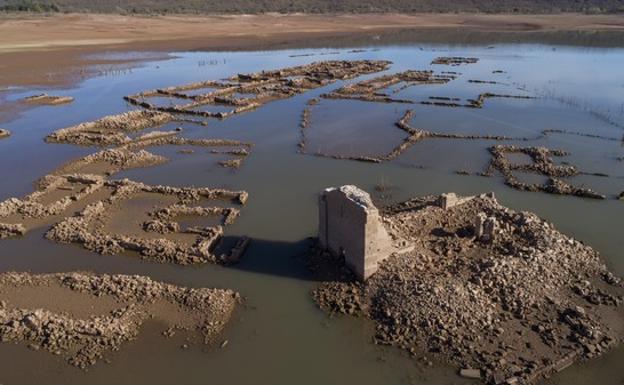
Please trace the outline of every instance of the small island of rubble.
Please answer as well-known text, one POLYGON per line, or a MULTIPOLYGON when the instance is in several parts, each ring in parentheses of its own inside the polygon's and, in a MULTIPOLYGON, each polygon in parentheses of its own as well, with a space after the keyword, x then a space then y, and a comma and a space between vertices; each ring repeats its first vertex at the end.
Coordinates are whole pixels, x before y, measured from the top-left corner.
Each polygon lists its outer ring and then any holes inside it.
POLYGON ((463 377, 476 378, 487 384, 509 384, 534 383, 579 361, 598 357, 622 341, 624 334, 624 283, 608 270, 598 252, 581 242, 561 233, 552 225, 530 212, 517 212, 503 206, 490 194, 461 198, 453 193, 412 199, 377 210, 367 193, 351 185, 323 192, 320 202, 319 244, 311 251, 310 266, 322 283, 312 293, 317 304, 328 313, 367 317, 375 323, 375 343, 399 346, 417 357, 444 361, 456 366, 463 377), (339 232, 341 226, 351 226, 350 238, 339 232))

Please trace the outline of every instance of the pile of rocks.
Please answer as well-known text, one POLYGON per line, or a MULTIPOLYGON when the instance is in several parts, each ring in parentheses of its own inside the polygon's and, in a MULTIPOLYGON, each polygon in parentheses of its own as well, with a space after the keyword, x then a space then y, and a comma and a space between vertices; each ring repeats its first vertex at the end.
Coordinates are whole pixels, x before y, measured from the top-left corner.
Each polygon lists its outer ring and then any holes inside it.
MULTIPOLYGON (((347 270, 333 271, 313 294, 318 304, 329 312, 362 315, 376 321, 376 342, 399 346, 417 355, 432 355, 464 369, 463 373, 492 384, 533 382, 578 360, 598 356, 623 339, 624 333, 624 310, 621 305, 624 288, 621 281, 608 271, 597 252, 582 243, 560 233, 550 224, 529 212, 516 212, 502 206, 491 196, 479 196, 445 208, 439 207, 440 197, 414 199, 384 209, 384 221, 395 243, 402 246, 413 245, 413 251, 392 256, 379 264, 379 271, 364 283, 355 282, 347 270)), ((316 253, 312 264, 317 267, 328 266, 339 261, 323 253, 316 253)))

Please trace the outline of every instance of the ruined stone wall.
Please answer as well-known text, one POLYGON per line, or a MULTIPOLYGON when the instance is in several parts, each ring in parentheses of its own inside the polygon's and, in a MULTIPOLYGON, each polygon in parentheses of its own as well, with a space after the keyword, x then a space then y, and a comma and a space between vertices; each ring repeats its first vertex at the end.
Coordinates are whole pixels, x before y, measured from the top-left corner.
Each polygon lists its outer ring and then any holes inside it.
POLYGON ((378 211, 371 201, 369 194, 353 186, 343 186, 339 188, 330 188, 325 190, 319 199, 319 239, 321 246, 336 255, 344 256, 346 265, 352 270, 360 280, 364 280, 376 272, 378 262, 388 257, 392 253, 391 241, 383 225, 378 211))

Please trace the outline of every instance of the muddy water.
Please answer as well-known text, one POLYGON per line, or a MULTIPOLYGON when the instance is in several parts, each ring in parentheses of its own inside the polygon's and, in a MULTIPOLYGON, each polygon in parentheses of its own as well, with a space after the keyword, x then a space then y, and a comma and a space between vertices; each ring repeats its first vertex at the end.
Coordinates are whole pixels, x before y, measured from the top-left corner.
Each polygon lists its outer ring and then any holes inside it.
MULTIPOLYGON (((208 186, 248 190, 251 199, 226 235, 247 235, 254 238, 243 261, 234 267, 181 267, 142 261, 134 255, 100 256, 77 247, 52 243, 43 238, 44 228, 30 232, 24 239, 0 241, 0 271, 54 272, 76 270, 147 275, 155 279, 190 286, 224 287, 240 291, 247 301, 222 338, 229 340, 226 348, 180 347, 185 341, 182 336, 169 340, 160 337, 161 325, 149 324, 137 341, 127 344, 120 352, 85 372, 66 365, 60 358, 19 346, 0 344, 0 382, 7 384, 173 384, 225 383, 230 384, 469 384, 444 365, 425 367, 400 351, 371 344, 371 325, 366 321, 340 317, 330 319, 315 307, 308 294, 315 284, 300 257, 316 232, 316 193, 325 187, 353 183, 373 192, 376 185, 384 185, 386 199, 397 200, 412 196, 453 191, 465 194, 495 191, 501 202, 513 208, 531 210, 554 222, 562 230, 599 249, 615 273, 624 275, 621 233, 624 204, 613 197, 624 189, 624 163, 616 159, 624 155, 621 141, 562 134, 540 135, 545 128, 622 138, 624 91, 624 49, 514 44, 491 46, 412 45, 390 46, 359 52, 344 51, 331 59, 386 59, 395 62, 389 72, 417 69, 461 72, 461 76, 445 85, 412 86, 393 96, 419 101, 432 96, 472 98, 483 92, 536 96, 540 99, 487 99, 483 109, 476 109, 324 100, 313 108, 308 129, 310 150, 349 155, 376 155, 394 147, 405 135, 392 125, 409 108, 415 110, 412 126, 435 132, 534 138, 530 141, 506 140, 517 145, 544 145, 571 151, 569 156, 555 160, 577 165, 583 171, 608 173, 610 178, 583 175, 568 182, 588 186, 609 196, 605 201, 515 191, 503 185, 501 177, 459 176, 457 171, 482 172, 489 162, 488 148, 496 141, 431 139, 417 143, 392 162, 375 164, 336 160, 297 153, 301 112, 309 99, 340 86, 341 82, 221 121, 210 120, 208 127, 187 123, 166 125, 169 129, 182 126, 185 137, 237 139, 256 143, 240 170, 225 169, 216 164, 224 155, 209 154, 209 149, 195 148, 194 154, 180 154, 175 146, 152 149, 172 161, 154 168, 130 170, 116 176, 156 184, 208 186), (437 56, 479 56, 480 63, 454 67, 428 65, 437 56), (500 82, 504 84, 470 83, 470 79, 500 82)), ((179 53, 174 60, 149 63, 130 72, 93 78, 67 90, 34 90, 5 96, 12 100, 37 92, 75 96, 74 104, 32 109, 2 126, 14 132, 12 137, 0 141, 0 199, 30 193, 34 180, 67 161, 96 149, 44 143, 42 138, 55 129, 129 109, 121 97, 144 90, 204 80, 218 80, 234 74, 308 63, 324 56, 291 56, 316 51, 305 50, 223 53, 179 53), (212 66, 201 65, 207 61, 220 64, 212 66)), ((621 366, 624 352, 621 348, 598 360, 570 368, 548 381, 557 384, 621 384, 624 378, 621 366)))

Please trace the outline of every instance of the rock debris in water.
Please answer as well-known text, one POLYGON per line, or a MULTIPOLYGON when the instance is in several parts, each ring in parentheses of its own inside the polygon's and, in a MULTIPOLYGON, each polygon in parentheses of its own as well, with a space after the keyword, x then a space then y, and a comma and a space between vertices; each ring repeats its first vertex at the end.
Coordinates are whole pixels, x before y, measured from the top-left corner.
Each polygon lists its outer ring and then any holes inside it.
POLYGON ((448 195, 443 201, 449 203, 447 209, 440 208, 441 197, 418 198, 384 208, 384 222, 398 249, 413 246, 413 251, 394 255, 379 264, 379 271, 363 283, 355 282, 352 275, 336 257, 317 251, 312 253, 311 266, 325 281, 312 293, 319 306, 329 312, 365 316, 376 323, 375 342, 404 348, 416 355, 432 355, 456 365, 466 377, 478 377, 488 384, 532 383, 575 362, 599 356, 623 340, 624 332, 623 285, 621 280, 608 271, 599 254, 590 247, 557 231, 551 224, 528 212, 516 212, 501 205, 490 195, 464 200, 448 195))

